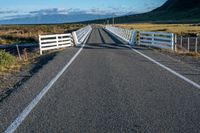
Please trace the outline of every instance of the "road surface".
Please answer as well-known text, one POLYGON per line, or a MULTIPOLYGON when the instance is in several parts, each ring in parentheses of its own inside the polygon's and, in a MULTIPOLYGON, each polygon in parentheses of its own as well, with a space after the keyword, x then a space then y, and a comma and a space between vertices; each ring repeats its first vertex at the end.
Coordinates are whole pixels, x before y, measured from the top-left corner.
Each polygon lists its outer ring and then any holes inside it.
MULTIPOLYGON (((196 133, 200 132, 200 90, 196 87, 187 82, 125 46, 124 42, 116 38, 101 28, 94 28, 85 46, 81 52, 53 85, 30 113, 15 131, 20 133, 39 132, 62 132, 75 133, 79 132, 86 133, 100 133, 104 132, 123 133, 176 133, 174 132, 196 133)), ((50 81, 69 61, 80 48, 70 48, 60 53, 46 65, 43 68, 21 87, 4 100, 0 105, 0 132, 5 131, 24 109, 41 91, 50 81)), ((200 72, 186 64, 184 64, 167 56, 148 48, 140 47, 133 47, 138 51, 152 58, 188 78, 196 83, 200 83, 200 72)))

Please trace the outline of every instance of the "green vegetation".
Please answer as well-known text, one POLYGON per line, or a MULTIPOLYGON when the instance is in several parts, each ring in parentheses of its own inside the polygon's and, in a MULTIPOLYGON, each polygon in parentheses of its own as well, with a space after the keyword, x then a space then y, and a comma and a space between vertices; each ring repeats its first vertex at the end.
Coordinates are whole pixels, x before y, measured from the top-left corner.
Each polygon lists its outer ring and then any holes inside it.
POLYGON ((28 65, 35 63, 39 59, 40 55, 38 54, 38 50, 33 51, 31 52, 27 52, 25 48, 21 54, 21 58, 20 58, 2 50, 0 50, 0 77, 10 74, 14 74, 19 72, 23 70, 24 68, 28 67, 28 65))
POLYGON ((38 36, 41 34, 53 34, 70 32, 74 30, 76 30, 84 26, 85 25, 79 24, 59 24, 57 25, 4 25, 0 26, 0 45, 3 44, 23 43, 26 42, 38 42, 38 36))
POLYGON ((1 50, 0 53, 0 67, 1 69, 13 66, 16 62, 16 58, 10 54, 6 52, 1 50))

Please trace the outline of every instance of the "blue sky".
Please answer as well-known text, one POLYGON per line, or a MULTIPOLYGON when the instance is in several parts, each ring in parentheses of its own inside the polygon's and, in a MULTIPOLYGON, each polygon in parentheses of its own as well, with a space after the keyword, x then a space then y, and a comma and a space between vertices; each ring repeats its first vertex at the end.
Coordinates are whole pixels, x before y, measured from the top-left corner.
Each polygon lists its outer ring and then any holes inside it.
POLYGON ((123 15, 131 12, 132 13, 140 13, 149 11, 163 4, 166 0, 0 0, 0 20, 26 16, 36 15, 43 14, 66 14, 81 13, 102 14, 108 14, 123 15))

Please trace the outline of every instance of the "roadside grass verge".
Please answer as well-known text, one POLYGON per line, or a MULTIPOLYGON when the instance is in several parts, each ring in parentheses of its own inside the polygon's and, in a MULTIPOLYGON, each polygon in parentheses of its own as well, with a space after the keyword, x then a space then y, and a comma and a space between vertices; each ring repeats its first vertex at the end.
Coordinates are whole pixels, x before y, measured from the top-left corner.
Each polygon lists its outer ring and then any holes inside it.
POLYGON ((21 59, 13 55, 12 55, 8 52, 6 52, 2 50, 0 50, 0 75, 1 77, 4 76, 19 72, 21 68, 31 63, 34 63, 36 58, 40 57, 39 56, 38 52, 35 52, 29 53, 25 51, 23 53, 21 56, 21 59))
POLYGON ((57 34, 70 32, 78 29, 83 27, 85 25, 79 24, 57 24, 53 25, 54 24, 50 25, 1 25, 0 28, 0 45, 7 44, 25 43, 31 43, 38 42, 38 36, 41 34, 57 34))
POLYGON ((180 49, 179 48, 176 52, 177 55, 186 56, 194 57, 200 60, 200 53, 198 52, 199 53, 193 52, 187 52, 180 49))
MULTIPOLYGON (((38 49, 34 49, 36 50, 30 52, 30 51, 23 50, 23 52, 21 55, 21 60, 19 57, 6 53, 13 57, 16 61, 15 63, 7 65, 6 67, 2 67, 2 69, 0 69, 0 102, 8 96, 20 86, 33 76, 36 73, 45 65, 50 61, 57 55, 58 51, 54 51, 47 52, 41 56, 40 57, 38 49)), ((61 51, 61 50, 62 49, 58 50, 61 51)))
POLYGON ((14 56, 7 52, 1 50, 0 53, 0 71, 4 71, 11 68, 16 64, 16 60, 15 56, 14 56))
POLYGON ((60 51, 66 50, 64 49, 65 48, 61 49, 49 51, 43 52, 45 53, 41 56, 39 53, 38 49, 36 49, 30 52, 25 49, 24 48, 21 54, 21 58, 17 57, 17 55, 13 55, 8 52, 3 51, 5 50, 0 50, 0 78, 2 78, 4 76, 11 75, 17 73, 21 71, 24 71, 22 70, 30 65, 37 63, 39 59, 45 57, 43 56, 51 55, 60 51))
POLYGON ((199 53, 193 52, 188 52, 183 50, 179 48, 177 48, 176 52, 171 50, 156 49, 153 50, 160 52, 169 53, 179 56, 183 56, 181 57, 185 56, 194 58, 199 60, 200 62, 200 53, 198 52, 199 53))
POLYGON ((161 24, 145 23, 135 23, 131 24, 117 24, 116 26, 122 27, 122 28, 138 30, 147 31, 158 32, 156 31, 161 32, 165 32, 174 33, 179 36, 194 36, 192 37, 200 36, 200 25, 190 24, 161 24))

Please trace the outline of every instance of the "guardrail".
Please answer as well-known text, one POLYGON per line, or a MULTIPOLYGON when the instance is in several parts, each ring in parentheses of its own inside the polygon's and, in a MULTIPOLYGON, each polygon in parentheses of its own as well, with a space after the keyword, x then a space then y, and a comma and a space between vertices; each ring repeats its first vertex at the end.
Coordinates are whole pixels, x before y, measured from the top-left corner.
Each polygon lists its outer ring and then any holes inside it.
POLYGON ((106 30, 112 33, 125 41, 130 45, 133 45, 135 43, 136 39, 135 40, 136 36, 136 31, 132 30, 125 29, 112 26, 108 25, 105 27, 106 30))
POLYGON ((107 30, 125 41, 129 43, 129 45, 132 45, 137 43, 139 45, 143 45, 156 47, 166 49, 170 49, 174 50, 175 49, 174 44, 175 37, 173 33, 169 33, 155 32, 149 32, 137 31, 125 29, 112 26, 108 25, 104 28, 107 30))
POLYGON ((92 27, 89 25, 76 31, 72 33, 75 45, 79 45, 82 44, 87 37, 87 35, 88 37, 92 30, 92 27))
POLYGON ((42 56, 43 51, 62 48, 73 46, 74 44, 77 45, 82 44, 84 41, 88 36, 92 30, 92 27, 89 25, 74 32, 65 34, 61 34, 47 35, 39 35, 39 41, 40 53, 42 56))
POLYGON ((57 49, 67 47, 74 45, 73 44, 72 34, 70 33, 66 34, 62 34, 48 35, 39 35, 39 41, 40 49, 40 53, 42 56, 42 52, 48 50, 57 49))
POLYGON ((169 33, 155 32, 141 32, 140 30, 139 35, 139 45, 143 45, 156 47, 164 49, 170 49, 170 47, 173 51, 175 47, 174 46, 174 35, 173 33, 169 33))

